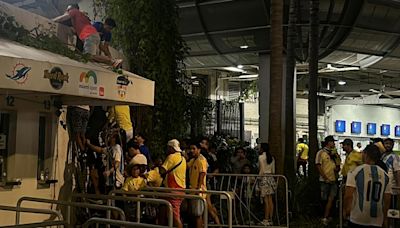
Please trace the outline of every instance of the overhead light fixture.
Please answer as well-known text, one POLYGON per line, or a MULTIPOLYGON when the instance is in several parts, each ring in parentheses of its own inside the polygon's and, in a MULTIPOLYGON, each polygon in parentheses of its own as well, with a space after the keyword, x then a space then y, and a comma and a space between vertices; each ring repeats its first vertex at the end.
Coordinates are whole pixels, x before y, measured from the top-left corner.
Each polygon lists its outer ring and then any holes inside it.
POLYGON ((246 49, 250 46, 246 45, 241 45, 240 48, 242 49, 246 49))
POLYGON ((224 67, 223 69, 228 71, 237 72, 241 72, 241 73, 245 71, 236 67, 224 67))
POLYGON ((243 79, 247 79, 258 78, 259 75, 255 74, 257 75, 241 75, 237 78, 243 79))
POLYGON ((244 66, 242 65, 237 65, 238 70, 239 69, 243 69, 244 66))
POLYGON ((339 83, 338 84, 342 86, 345 85, 346 85, 346 81, 341 80, 337 82, 339 83))
POLYGON ((191 79, 196 79, 198 77, 196 76, 191 76, 191 79))

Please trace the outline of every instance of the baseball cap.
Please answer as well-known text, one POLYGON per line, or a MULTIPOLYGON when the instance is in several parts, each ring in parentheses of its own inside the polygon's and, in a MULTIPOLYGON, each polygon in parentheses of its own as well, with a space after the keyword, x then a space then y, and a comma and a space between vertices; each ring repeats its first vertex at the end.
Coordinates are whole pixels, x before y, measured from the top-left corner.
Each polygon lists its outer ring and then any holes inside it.
POLYGON ((353 146, 353 141, 351 139, 347 138, 345 139, 340 143, 344 145, 349 145, 353 146))
POLYGON ((325 137, 325 140, 323 141, 328 142, 333 142, 337 141, 337 139, 336 141, 332 135, 329 136, 325 137))
POLYGON ((169 141, 168 141, 167 145, 171 147, 177 152, 182 152, 182 150, 180 148, 180 144, 178 140, 177 139, 173 139, 169 141))

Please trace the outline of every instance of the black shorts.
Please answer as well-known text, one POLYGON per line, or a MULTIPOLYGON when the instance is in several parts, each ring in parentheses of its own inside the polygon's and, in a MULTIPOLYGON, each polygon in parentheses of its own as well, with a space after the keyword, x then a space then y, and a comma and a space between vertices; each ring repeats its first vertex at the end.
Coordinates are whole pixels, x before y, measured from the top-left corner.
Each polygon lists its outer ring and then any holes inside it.
POLYGON ((67 121, 70 128, 72 134, 74 135, 78 133, 82 133, 85 134, 89 118, 90 112, 90 111, 78 107, 72 106, 68 106, 67 113, 67 121))

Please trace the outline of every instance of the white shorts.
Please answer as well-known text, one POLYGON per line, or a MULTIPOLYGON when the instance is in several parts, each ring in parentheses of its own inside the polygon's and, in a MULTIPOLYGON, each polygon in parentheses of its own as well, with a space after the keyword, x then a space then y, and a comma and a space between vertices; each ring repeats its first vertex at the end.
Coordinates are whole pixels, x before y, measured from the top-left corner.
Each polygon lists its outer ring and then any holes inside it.
POLYGON ((83 51, 85 54, 89 54, 93 56, 98 54, 99 50, 100 41, 100 37, 98 33, 91 35, 85 39, 84 39, 83 43, 84 41, 83 51))

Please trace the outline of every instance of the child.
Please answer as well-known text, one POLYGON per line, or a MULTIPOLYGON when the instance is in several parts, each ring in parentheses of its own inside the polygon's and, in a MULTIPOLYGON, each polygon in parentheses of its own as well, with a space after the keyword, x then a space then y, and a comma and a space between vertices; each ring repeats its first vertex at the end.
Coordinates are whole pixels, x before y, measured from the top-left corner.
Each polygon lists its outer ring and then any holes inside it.
POLYGON ((125 191, 138 191, 146 186, 146 182, 144 178, 140 176, 140 165, 138 164, 130 164, 129 166, 128 164, 127 171, 128 175, 130 175, 126 180, 122 188, 125 191))

